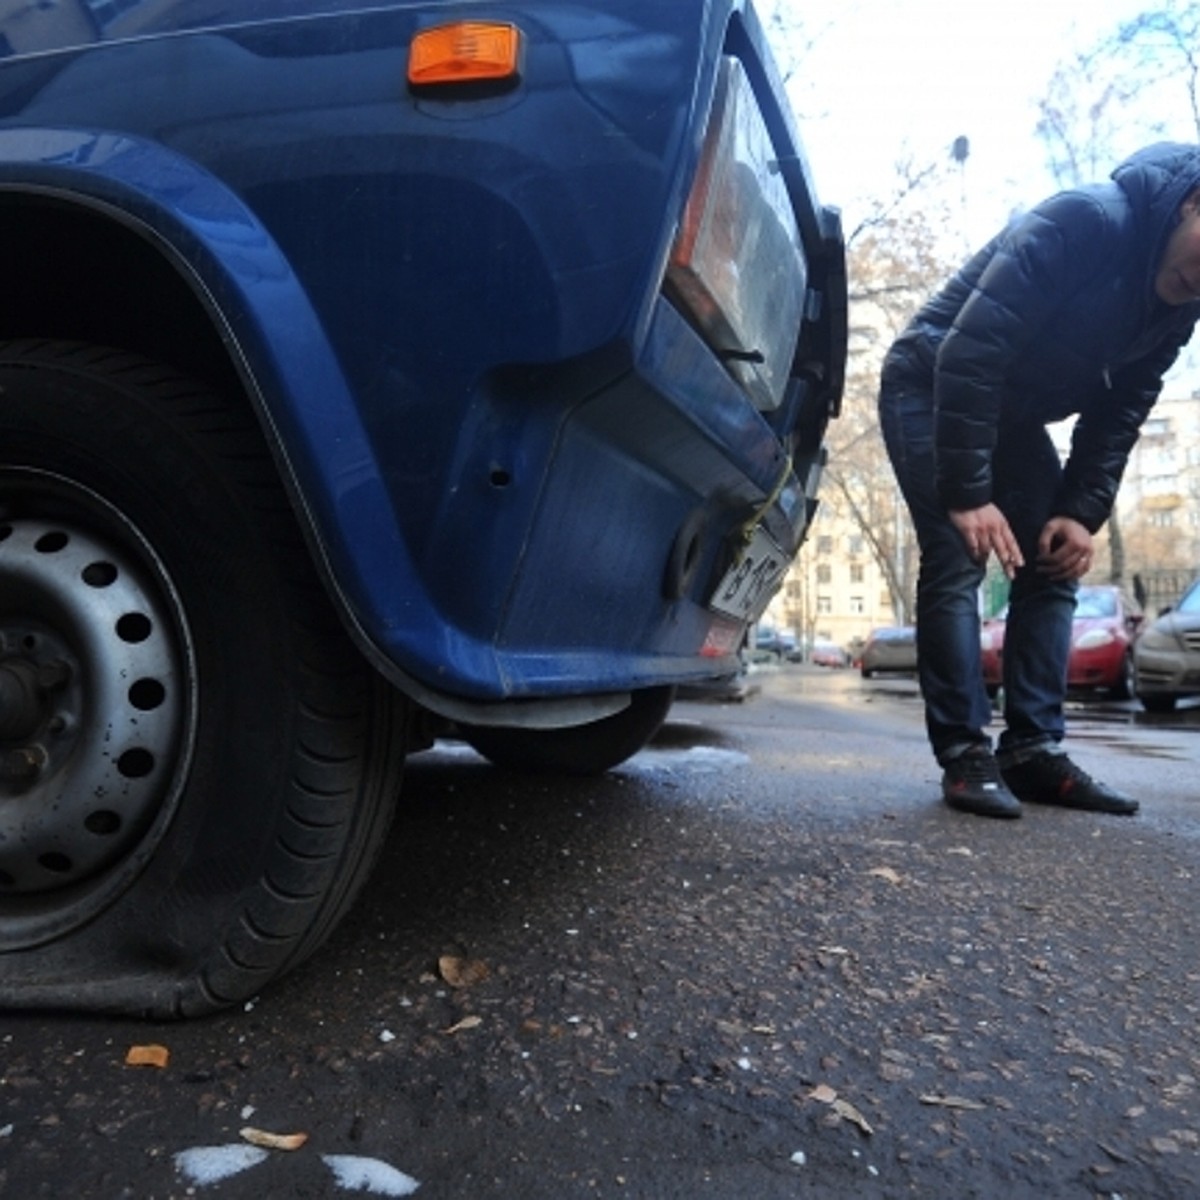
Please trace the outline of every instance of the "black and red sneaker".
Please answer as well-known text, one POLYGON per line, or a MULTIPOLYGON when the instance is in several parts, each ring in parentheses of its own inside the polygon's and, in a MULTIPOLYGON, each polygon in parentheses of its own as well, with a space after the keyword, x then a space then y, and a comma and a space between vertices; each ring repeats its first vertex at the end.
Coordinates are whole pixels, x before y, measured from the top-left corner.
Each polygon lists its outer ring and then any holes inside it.
POLYGON ((971 748, 943 764, 942 790, 945 801, 952 808, 977 815, 1000 818, 1016 818, 1021 816, 1021 804, 1006 785, 994 756, 986 746, 971 748))
POLYGON ((1081 810, 1121 815, 1134 815, 1140 807, 1137 800, 1092 778, 1064 754, 1046 752, 1002 769, 1003 778, 1009 788, 1020 800, 1081 810))

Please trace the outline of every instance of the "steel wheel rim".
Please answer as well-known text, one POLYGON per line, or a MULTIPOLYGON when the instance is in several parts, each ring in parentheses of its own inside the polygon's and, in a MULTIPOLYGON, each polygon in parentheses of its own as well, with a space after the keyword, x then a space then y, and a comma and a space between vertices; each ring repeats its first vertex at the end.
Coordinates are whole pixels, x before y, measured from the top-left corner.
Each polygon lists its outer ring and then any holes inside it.
POLYGON ((158 558, 133 523, 88 488, 44 471, 0 469, 0 665, 9 701, 0 718, 0 946, 27 945, 58 935, 118 896, 146 862, 176 806, 192 739, 195 705, 190 691, 192 648, 180 600, 158 558))

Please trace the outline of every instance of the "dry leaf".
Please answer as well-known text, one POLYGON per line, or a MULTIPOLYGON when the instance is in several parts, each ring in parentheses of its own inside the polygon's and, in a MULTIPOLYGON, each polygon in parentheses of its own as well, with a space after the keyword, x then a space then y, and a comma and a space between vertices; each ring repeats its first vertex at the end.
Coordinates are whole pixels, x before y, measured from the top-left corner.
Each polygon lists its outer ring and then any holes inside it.
POLYGON ((847 1101, 839 1098, 833 1101, 832 1108, 838 1115, 854 1124, 865 1134, 869 1136, 873 1134, 873 1128, 857 1108, 847 1101))
POLYGON ((922 1104, 965 1110, 984 1110, 987 1106, 980 1102, 957 1096, 944 1096, 932 1094, 923 1094, 918 1098, 922 1104))
POLYGON ((157 1044, 147 1044, 145 1045, 133 1045, 128 1049, 125 1059, 125 1064, 131 1066, 151 1066, 164 1069, 168 1064, 169 1058, 169 1050, 164 1046, 157 1044))
POLYGON ((879 867, 869 870, 868 874, 885 880, 894 884, 899 884, 901 881, 901 877, 896 871, 889 867, 879 867))
POLYGON ((808 1094, 808 1098, 824 1104, 833 1104, 837 1098, 837 1091, 827 1084, 819 1084, 812 1089, 808 1094))
POLYGON ((466 988, 482 982, 489 976, 490 971, 484 961, 449 955, 444 955, 438 959, 438 966, 442 979, 453 988, 466 988))
POLYGON ((442 1031, 444 1034, 449 1035, 479 1027, 482 1023, 482 1017, 475 1015, 471 1015, 464 1018, 455 1024, 442 1031))
POLYGON ((287 1134, 277 1134, 251 1127, 243 1127, 239 1132, 240 1137, 245 1141, 260 1148, 290 1151, 298 1149, 306 1143, 309 1135, 302 1132, 287 1134))

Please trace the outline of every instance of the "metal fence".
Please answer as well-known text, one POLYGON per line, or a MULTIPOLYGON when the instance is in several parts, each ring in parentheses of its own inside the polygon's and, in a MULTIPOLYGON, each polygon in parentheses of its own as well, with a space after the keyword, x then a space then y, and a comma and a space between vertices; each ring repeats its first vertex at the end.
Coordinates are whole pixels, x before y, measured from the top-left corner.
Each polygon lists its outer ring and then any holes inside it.
POLYGON ((1197 572, 1191 569, 1175 568, 1161 568, 1135 572, 1131 580, 1132 590, 1146 612, 1153 617, 1162 609, 1175 604, 1192 581, 1196 578, 1197 572))

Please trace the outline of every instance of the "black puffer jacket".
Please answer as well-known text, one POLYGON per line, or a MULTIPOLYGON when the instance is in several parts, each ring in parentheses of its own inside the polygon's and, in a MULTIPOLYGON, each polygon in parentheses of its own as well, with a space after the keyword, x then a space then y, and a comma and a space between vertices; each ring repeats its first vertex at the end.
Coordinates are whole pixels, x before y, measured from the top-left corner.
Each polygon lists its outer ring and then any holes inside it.
POLYGON ((940 292, 927 302, 889 352, 883 371, 883 393, 894 387, 928 389, 935 409, 938 490, 948 509, 974 509, 992 499, 991 458, 1000 418, 1047 424, 1079 413, 1055 514, 1073 517, 1094 533, 1108 517, 1129 452, 1161 388, 1162 376, 1189 338, 1200 311, 1200 302, 1171 308, 1158 300, 1153 287, 1157 266, 1186 196, 1200 183, 1200 146, 1162 143, 1139 152, 1113 171, 1113 182, 1058 194, 1023 216, 974 256, 940 292))

